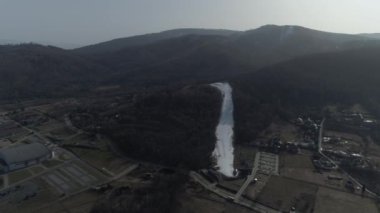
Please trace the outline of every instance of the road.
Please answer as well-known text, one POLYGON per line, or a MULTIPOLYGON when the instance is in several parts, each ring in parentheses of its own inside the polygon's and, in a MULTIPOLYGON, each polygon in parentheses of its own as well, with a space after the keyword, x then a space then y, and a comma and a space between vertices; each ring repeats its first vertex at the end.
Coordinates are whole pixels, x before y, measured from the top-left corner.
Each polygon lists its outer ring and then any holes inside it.
POLYGON ((236 200, 234 199, 236 195, 223 189, 217 187, 215 183, 213 184, 208 181, 200 175, 197 173, 193 171, 190 172, 190 177, 191 177, 197 182, 210 191, 230 201, 232 201, 237 204, 248 208, 260 213, 280 213, 280 212, 276 210, 258 203, 254 201, 241 197, 240 199, 236 200))
POLYGON ((260 152, 258 152, 255 157, 255 159, 251 174, 249 175, 244 183, 236 194, 234 198, 234 200, 235 202, 239 200, 241 196, 244 192, 248 186, 253 180, 255 177, 258 170, 258 166, 260 158, 260 152))

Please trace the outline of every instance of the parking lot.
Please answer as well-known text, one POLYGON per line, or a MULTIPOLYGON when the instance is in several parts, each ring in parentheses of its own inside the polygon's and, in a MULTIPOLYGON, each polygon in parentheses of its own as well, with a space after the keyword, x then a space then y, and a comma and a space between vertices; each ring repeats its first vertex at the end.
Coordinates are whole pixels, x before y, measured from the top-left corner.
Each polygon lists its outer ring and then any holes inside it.
POLYGON ((279 172, 278 168, 279 164, 279 156, 271 153, 264 152, 260 152, 259 160, 258 165, 258 171, 261 173, 269 175, 273 174, 278 176, 279 172))

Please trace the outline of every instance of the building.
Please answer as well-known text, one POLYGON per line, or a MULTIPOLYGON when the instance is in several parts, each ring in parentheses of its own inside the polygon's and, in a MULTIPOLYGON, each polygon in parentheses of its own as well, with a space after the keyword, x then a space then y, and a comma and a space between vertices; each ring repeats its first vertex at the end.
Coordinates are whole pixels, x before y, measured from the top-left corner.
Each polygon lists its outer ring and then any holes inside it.
POLYGON ((15 170, 24 168, 32 165, 37 164, 45 160, 50 158, 52 155, 50 150, 43 145, 39 143, 33 143, 17 146, 15 146, 3 149, 0 150, 0 173, 4 173, 15 170))

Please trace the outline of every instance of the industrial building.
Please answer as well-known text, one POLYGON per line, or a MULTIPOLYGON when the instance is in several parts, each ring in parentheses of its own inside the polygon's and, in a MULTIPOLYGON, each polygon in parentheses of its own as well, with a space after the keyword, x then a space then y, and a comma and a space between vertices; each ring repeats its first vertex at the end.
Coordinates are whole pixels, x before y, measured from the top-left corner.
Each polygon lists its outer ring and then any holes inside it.
POLYGON ((41 162, 47 159, 51 158, 52 155, 50 150, 43 145, 39 143, 33 143, 29 144, 25 144, 2 149, 0 151, 0 174, 5 173, 30 166, 41 162))

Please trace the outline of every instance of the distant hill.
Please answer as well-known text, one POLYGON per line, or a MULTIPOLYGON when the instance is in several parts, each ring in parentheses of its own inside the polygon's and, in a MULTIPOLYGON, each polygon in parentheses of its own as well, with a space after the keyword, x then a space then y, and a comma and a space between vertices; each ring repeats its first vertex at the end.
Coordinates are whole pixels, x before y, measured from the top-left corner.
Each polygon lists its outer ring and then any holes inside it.
POLYGON ((158 33, 154 33, 129 37, 125 38, 121 38, 96 44, 75 49, 73 51, 77 53, 84 54, 102 54, 117 51, 127 47, 145 45, 153 43, 161 40, 175 38, 187 35, 230 35, 235 34, 240 32, 238 31, 227 30, 219 29, 195 29, 190 28, 186 29, 177 29, 165 31, 158 33))
POLYGON ((90 89, 99 85, 116 85, 132 87, 136 89, 156 86, 163 87, 175 84, 188 84, 228 80, 233 77, 245 73, 253 73, 264 67, 310 54, 334 52, 377 45, 380 41, 357 35, 338 34, 318 31, 296 26, 282 26, 268 25, 256 29, 243 32, 224 30, 192 29, 182 29, 166 31, 159 33, 137 36, 115 40, 73 50, 65 50, 48 46, 30 44, 3 46, 1 48, 0 75, 4 84, 0 86, 4 92, 0 94, 0 98, 19 97, 31 97, 56 94, 60 94, 64 91, 74 91, 90 89))
POLYGON ((32 44, 25 44, 21 45, 10 45, 0 46, 0 99, 26 98, 30 98, 54 96, 60 95, 87 88, 99 82, 104 73, 107 73, 108 69, 90 61, 61 49, 49 46, 44 46, 32 44))
POLYGON ((178 37, 161 40, 144 45, 140 43, 112 52, 91 54, 85 56, 115 70, 114 79, 131 84, 166 84, 172 82, 189 82, 211 80, 222 80, 241 73, 254 72, 260 68, 280 62, 292 59, 300 56, 318 53, 331 52, 370 46, 379 41, 356 35, 338 34, 318 31, 296 26, 283 26, 267 25, 254 30, 233 33, 229 31, 223 35, 210 35, 213 33, 205 33, 198 35, 193 34, 182 36, 181 30, 172 32, 178 37))
POLYGON ((380 95, 380 61, 377 56, 380 54, 380 45, 377 46, 337 52, 311 55, 302 57, 268 67, 262 69, 255 73, 245 74, 238 77, 231 81, 234 89, 234 99, 236 106, 235 118, 236 124, 235 129, 236 137, 238 141, 248 142, 257 137, 258 132, 264 129, 275 116, 281 116, 285 119, 291 119, 303 112, 308 108, 312 108, 321 111, 323 106, 330 104, 353 104, 360 103, 376 115, 380 117, 380 95))
POLYGON ((0 39, 0 45, 4 45, 15 44, 19 44, 23 42, 21 42, 16 40, 10 39, 0 39))
POLYGON ((136 85, 164 85, 176 83, 187 83, 203 81, 213 81, 225 78, 240 73, 257 69, 254 65, 250 63, 246 53, 242 52, 226 38, 221 36, 190 35, 172 39, 160 41, 149 45, 130 47, 113 53, 95 57, 94 60, 105 66, 109 67, 115 71, 114 75, 112 79, 120 83, 136 85))
POLYGON ((298 26, 288 26, 266 25, 256 29, 247 31, 233 38, 233 42, 242 49, 251 53, 251 60, 261 67, 267 65, 291 59, 300 56, 311 54, 336 51, 364 46, 372 42, 371 39, 358 35, 342 34, 319 31, 298 26))
MULTIPOLYGON (((304 93, 311 92, 314 96, 300 96, 300 93, 298 92, 298 101, 304 101, 322 99, 327 101, 332 100, 338 100, 351 99, 349 101, 358 101, 363 99, 371 98, 380 99, 377 94, 380 92, 380 60, 377 59, 380 52, 380 44, 376 46, 344 51, 306 56, 295 59, 263 69, 251 76, 251 80, 265 88, 270 88, 272 85, 274 89, 280 88, 287 89, 288 92, 293 92, 301 91, 304 93), (317 93, 320 96, 315 96, 317 93)), ((293 100, 297 100, 295 95, 293 100)))
POLYGON ((358 35, 362 36, 375 39, 380 39, 380 33, 367 33, 365 34, 360 34, 358 35))

